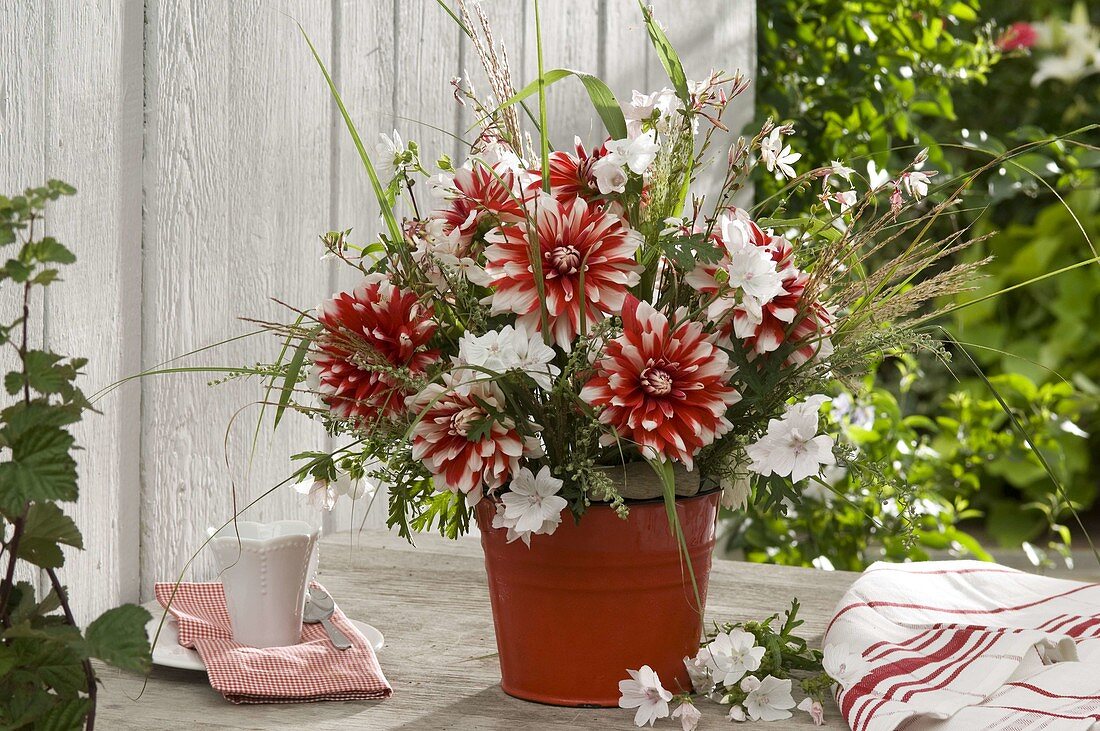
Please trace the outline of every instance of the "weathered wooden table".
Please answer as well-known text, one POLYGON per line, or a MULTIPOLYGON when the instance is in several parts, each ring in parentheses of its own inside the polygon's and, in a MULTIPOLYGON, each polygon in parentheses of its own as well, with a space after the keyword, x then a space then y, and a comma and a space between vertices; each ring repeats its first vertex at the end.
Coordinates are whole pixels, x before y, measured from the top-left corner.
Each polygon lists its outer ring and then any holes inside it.
MULTIPOLYGON (((438 729, 632 729, 633 713, 618 709, 571 709, 524 702, 502 693, 481 548, 476 538, 449 542, 431 534, 418 538, 415 549, 393 535, 373 532, 354 537, 342 533, 322 542, 320 578, 349 616, 370 622, 383 631, 387 642, 378 657, 395 693, 387 701, 245 706, 231 705, 211 689, 202 673, 156 668, 142 693, 142 677, 103 669, 97 727, 107 730, 199 729, 241 729, 258 730, 400 729, 432 731, 438 729)), ((806 636, 817 642, 836 603, 855 575, 716 560, 707 605, 708 619, 759 618, 786 608, 794 596, 801 600, 806 636)), ((722 706, 701 699, 702 728, 728 728, 722 706)), ((812 727, 807 714, 796 711, 793 720, 760 725, 767 731, 812 727)), ((827 708, 828 728, 847 728, 831 702, 827 708)), ((657 726, 678 731, 680 723, 666 719, 657 726)))

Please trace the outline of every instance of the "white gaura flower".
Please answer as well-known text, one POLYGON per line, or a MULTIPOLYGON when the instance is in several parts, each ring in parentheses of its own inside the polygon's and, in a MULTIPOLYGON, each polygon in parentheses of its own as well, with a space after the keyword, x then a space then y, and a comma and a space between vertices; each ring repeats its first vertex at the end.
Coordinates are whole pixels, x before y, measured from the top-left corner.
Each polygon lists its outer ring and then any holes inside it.
POLYGON ((509 491, 500 496, 504 509, 504 518, 518 534, 549 534, 554 532, 561 521, 561 514, 568 504, 566 500, 558 495, 563 484, 562 480, 553 477, 548 466, 543 466, 536 475, 525 467, 518 469, 509 486, 509 491))
POLYGON ((872 159, 867 165, 867 173, 869 188, 873 191, 887 184, 890 180, 890 174, 886 169, 879 170, 872 159))
POLYGON ((305 503, 311 508, 315 510, 331 511, 335 505, 338 496, 334 488, 327 480, 317 479, 312 484, 300 483, 293 486, 296 492, 303 496, 305 503))
POLYGON ((829 172, 826 174, 826 180, 835 175, 844 178, 847 182, 851 183, 851 175, 856 171, 853 169, 848 167, 838 160, 831 161, 829 172))
POLYGON ((757 441, 746 448, 746 452, 752 461, 748 468, 764 477, 773 474, 789 477, 795 483, 819 473, 822 466, 835 464, 832 439, 826 435, 817 435, 818 425, 818 410, 821 404, 828 400, 824 395, 810 396, 803 402, 789 406, 781 419, 770 419, 766 433, 757 441))
POLYGON ((822 663, 824 671, 843 688, 848 688, 861 680, 868 673, 869 665, 858 652, 853 652, 847 645, 827 644, 824 649, 822 663))
POLYGON ((487 287, 493 282, 483 268, 472 257, 460 257, 447 253, 440 253, 436 255, 436 260, 443 265, 455 275, 479 286, 487 287))
POLYGON ((608 154, 605 158, 609 157, 613 159, 619 164, 624 164, 635 173, 641 175, 653 162, 660 148, 655 139, 655 134, 652 130, 634 138, 608 141, 605 145, 608 154))
POLYGON ((720 486, 722 490, 721 499, 722 507, 732 510, 742 510, 747 508, 749 498, 751 494, 751 482, 748 475, 738 475, 734 477, 726 476, 721 479, 720 486))
POLYGON ((683 701, 671 715, 672 718, 679 718, 681 722, 682 731, 694 731, 697 727, 701 718, 701 713, 691 701, 683 701))
POLYGON ((754 635, 742 630, 735 629, 728 633, 717 633, 714 639, 704 648, 708 653, 706 657, 715 681, 730 688, 749 672, 759 669, 761 660, 766 652, 765 647, 757 646, 754 635))
POLYGON ((913 198, 918 200, 928 194, 928 185, 933 173, 914 170, 902 174, 900 182, 906 193, 913 198))
POLYGON ((383 133, 379 134, 380 141, 376 146, 376 150, 384 168, 392 175, 396 174, 403 166, 403 159, 406 151, 405 146, 396 128, 391 137, 383 133))
POLYGON ((789 709, 796 707, 792 694, 792 683, 790 679, 778 679, 770 675, 761 680, 753 676, 746 676, 739 686, 748 694, 744 702, 749 717, 754 721, 773 721, 786 719, 793 716, 789 709))
POLYGON ((606 156, 599 159, 591 168, 591 172, 596 181, 597 187, 602 195, 607 195, 614 192, 620 193, 624 192, 628 177, 619 160, 612 156, 606 156))
POLYGON ((789 145, 784 144, 782 127, 776 127, 761 143, 760 152, 761 158, 769 172, 777 172, 787 178, 793 178, 797 174, 791 165, 801 159, 801 153, 793 153, 789 145))
POLYGON ((672 693, 663 688, 657 674, 647 664, 636 670, 627 669, 630 679, 619 681, 620 698, 618 707, 626 709, 638 708, 633 722, 638 728, 648 724, 652 726, 656 720, 670 716, 669 702, 673 697, 672 693))
POLYGON ((812 699, 807 697, 800 702, 797 707, 800 710, 807 712, 810 716, 815 726, 820 726, 824 724, 824 710, 821 703, 812 699))

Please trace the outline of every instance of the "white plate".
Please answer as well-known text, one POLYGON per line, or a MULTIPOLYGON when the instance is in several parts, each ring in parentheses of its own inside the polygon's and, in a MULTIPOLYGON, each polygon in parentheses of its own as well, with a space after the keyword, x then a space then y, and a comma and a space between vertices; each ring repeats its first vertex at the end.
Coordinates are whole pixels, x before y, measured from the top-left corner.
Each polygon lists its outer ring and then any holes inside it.
MULTIPOLYGON (((180 646, 178 642, 178 622, 169 614, 165 621, 152 653, 152 660, 155 665, 181 669, 205 671, 205 667, 196 651, 180 646)), ((376 652, 384 646, 384 635, 373 626, 357 620, 349 620, 360 631, 376 652)), ((153 616, 146 628, 147 634, 151 643, 156 634, 163 610, 159 603, 153 601, 144 605, 153 616)))

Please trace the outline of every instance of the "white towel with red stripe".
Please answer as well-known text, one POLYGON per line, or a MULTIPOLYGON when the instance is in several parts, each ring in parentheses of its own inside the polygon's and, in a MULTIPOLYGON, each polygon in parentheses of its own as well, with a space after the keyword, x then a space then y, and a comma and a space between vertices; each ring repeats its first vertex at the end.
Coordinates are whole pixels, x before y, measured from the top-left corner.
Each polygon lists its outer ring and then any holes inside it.
POLYGON ((837 702, 853 731, 961 731, 998 730, 1100 731, 1100 586, 1044 577, 974 560, 906 564, 874 563, 853 585, 840 602, 824 637, 826 670, 838 681, 837 702))

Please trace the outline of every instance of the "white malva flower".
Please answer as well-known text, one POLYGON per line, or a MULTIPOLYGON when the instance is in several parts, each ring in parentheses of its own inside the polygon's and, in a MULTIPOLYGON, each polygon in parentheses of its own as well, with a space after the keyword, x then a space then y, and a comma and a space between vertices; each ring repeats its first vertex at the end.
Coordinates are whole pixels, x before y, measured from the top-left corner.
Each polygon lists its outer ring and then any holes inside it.
POLYGON ((300 483, 295 485, 293 489, 303 497, 305 503, 311 508, 315 510, 331 511, 335 505, 338 496, 332 484, 323 479, 317 479, 312 484, 300 483))
POLYGON ((781 276, 776 269, 776 264, 767 249, 745 242, 726 244, 730 254, 730 262, 725 268, 728 278, 728 284, 731 288, 739 289, 762 304, 769 302, 784 291, 781 276))
POLYGON ((521 538, 529 547, 531 535, 552 534, 561 522, 561 513, 569 503, 557 494, 563 485, 563 481, 552 476, 548 466, 543 466, 536 475, 525 467, 518 470, 509 485, 509 491, 503 493, 493 525, 508 529, 508 543, 521 538))
POLYGON ((755 721, 773 721, 786 719, 794 715, 788 710, 796 706, 792 696, 792 683, 790 679, 778 679, 770 675, 761 680, 753 676, 746 676, 739 686, 748 694, 744 702, 749 717, 755 721))
POLYGON ((715 684, 712 678, 710 667, 707 660, 708 651, 705 647, 700 649, 694 658, 686 656, 682 659, 695 692, 701 694, 707 694, 714 690, 715 684))
POLYGON ((601 194, 606 195, 615 192, 620 193, 624 192, 628 177, 620 162, 612 156, 606 156, 596 161, 591 168, 591 172, 596 182, 597 187, 601 194))
POLYGON ((680 107, 680 101, 673 90, 669 88, 665 88, 650 94, 644 94, 636 90, 633 91, 630 103, 623 106, 623 111, 627 124, 628 133, 631 138, 638 137, 642 133, 643 121, 654 121, 659 130, 662 126, 662 122, 667 122, 674 111, 680 107))
POLYGON ((869 670, 868 664, 859 653, 851 650, 847 645, 827 644, 824 649, 822 663, 824 671, 843 688, 849 687, 863 678, 869 670))
POLYGON ((749 498, 751 494, 751 483, 748 475, 739 475, 735 477, 726 476, 721 479, 720 486, 722 490, 721 499, 722 507, 732 510, 742 510, 747 508, 749 498))
POLYGON ((612 140, 605 143, 605 147, 608 153, 603 159, 612 159, 618 164, 624 164, 635 173, 641 175, 652 164, 660 148, 655 139, 655 134, 652 130, 631 139, 612 140))
POLYGON ((760 475, 766 476, 772 474, 789 477, 796 483, 820 472, 821 466, 835 464, 832 439, 826 435, 817 435, 819 407, 829 398, 817 394, 800 403, 788 406, 782 419, 770 419, 766 433, 757 441, 746 448, 746 452, 752 461, 749 468, 760 475))
POLYGON ((784 145, 782 128, 776 127, 761 143, 760 154, 762 160, 769 172, 777 172, 787 178, 793 178, 797 174, 791 165, 801 159, 801 153, 793 153, 789 145, 784 145))
POLYGON ((672 693, 663 688, 656 672, 646 665, 637 670, 627 670, 631 679, 619 681, 620 698, 618 707, 626 709, 638 708, 633 722, 638 728, 648 724, 652 726, 656 720, 670 716, 669 702, 673 697, 672 693))
POLYGON ((513 370, 521 370, 545 390, 551 390, 554 377, 560 374, 560 369, 551 363, 555 356, 554 349, 546 344, 538 333, 530 333, 525 329, 508 325, 497 331, 490 331, 480 336, 467 333, 460 337, 458 363, 475 366, 500 374, 513 370))
POLYGON ((672 712, 671 717, 680 719, 682 728, 682 731, 694 731, 697 727, 701 718, 701 713, 691 701, 684 701, 672 712))
POLYGON ((714 639, 703 649, 707 651, 706 658, 715 681, 730 688, 749 672, 759 669, 761 660, 766 652, 765 647, 757 646, 754 635, 742 630, 735 629, 728 633, 717 633, 714 639))
POLYGON ((373 494, 375 490, 375 486, 366 479, 366 477, 354 478, 349 474, 345 473, 340 473, 335 481, 331 485, 337 496, 345 496, 354 501, 373 494))

